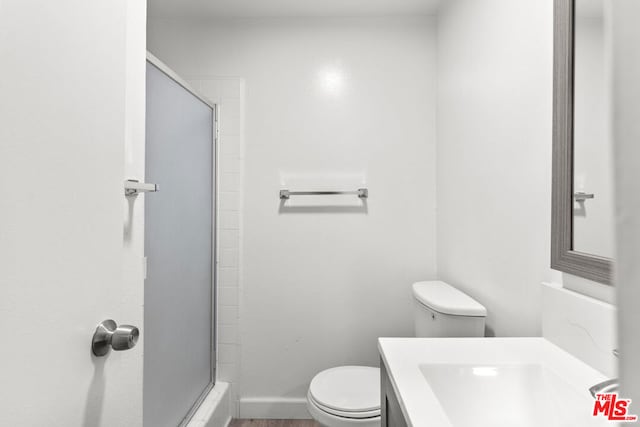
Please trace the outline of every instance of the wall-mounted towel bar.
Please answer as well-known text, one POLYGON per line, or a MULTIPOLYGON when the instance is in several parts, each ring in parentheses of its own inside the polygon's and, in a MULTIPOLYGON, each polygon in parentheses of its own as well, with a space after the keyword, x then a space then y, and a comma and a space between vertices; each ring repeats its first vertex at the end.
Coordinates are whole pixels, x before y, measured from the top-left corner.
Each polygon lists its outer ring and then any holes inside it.
POLYGON ((368 198, 368 188, 361 188, 354 191, 291 191, 286 189, 280 190, 279 197, 284 200, 288 199, 292 196, 305 195, 356 195, 362 199, 368 198))
POLYGON ((155 184, 147 183, 142 183, 136 180, 129 179, 124 182, 124 188, 125 196, 135 196, 143 192, 157 192, 159 187, 155 184))

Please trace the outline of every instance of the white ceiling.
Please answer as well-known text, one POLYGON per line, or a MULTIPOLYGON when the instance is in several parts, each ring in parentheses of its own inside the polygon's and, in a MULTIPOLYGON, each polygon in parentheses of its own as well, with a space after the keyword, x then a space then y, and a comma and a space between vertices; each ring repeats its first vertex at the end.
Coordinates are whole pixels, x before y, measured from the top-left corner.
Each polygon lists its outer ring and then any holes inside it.
POLYGON ((424 15, 431 15, 436 13, 440 0, 148 0, 148 13, 150 17, 172 18, 218 18, 277 17, 325 17, 358 16, 407 15, 417 14, 424 15))

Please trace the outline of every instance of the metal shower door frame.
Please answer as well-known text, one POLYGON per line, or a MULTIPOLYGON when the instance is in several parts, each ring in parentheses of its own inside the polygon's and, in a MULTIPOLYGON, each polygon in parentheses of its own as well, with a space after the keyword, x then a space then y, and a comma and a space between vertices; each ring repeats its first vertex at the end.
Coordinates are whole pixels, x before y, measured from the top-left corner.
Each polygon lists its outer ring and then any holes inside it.
POLYGON ((212 200, 212 234, 211 238, 212 270, 210 323, 211 321, 211 375, 208 386, 206 387, 182 420, 178 427, 186 426, 214 386, 216 381, 217 349, 217 290, 218 238, 217 227, 218 205, 218 176, 219 170, 218 166, 219 152, 219 128, 220 106, 212 102, 200 94, 190 85, 165 64, 151 53, 147 51, 146 61, 155 67, 180 86, 212 109, 213 116, 212 143, 212 187, 213 191, 212 200))

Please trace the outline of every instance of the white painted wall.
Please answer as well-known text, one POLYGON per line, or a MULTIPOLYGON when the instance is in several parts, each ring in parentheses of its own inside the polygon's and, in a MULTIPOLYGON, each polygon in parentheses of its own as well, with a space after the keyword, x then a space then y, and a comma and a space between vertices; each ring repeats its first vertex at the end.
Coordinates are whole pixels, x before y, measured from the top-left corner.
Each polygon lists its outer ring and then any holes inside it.
POLYGON ((619 338, 621 354, 620 374, 622 379, 623 395, 634 400, 632 407, 635 414, 640 413, 640 367, 637 362, 640 358, 640 340, 638 340, 638 326, 640 322, 640 264, 638 260, 640 248, 640 193, 637 186, 640 181, 640 170, 637 163, 640 158, 640 122, 637 115, 640 110, 640 86, 638 79, 640 72, 640 57, 638 53, 638 40, 640 40, 640 28, 637 24, 637 18, 640 14, 640 3, 635 0, 616 0, 610 2, 613 13, 613 109, 613 121, 615 153, 617 224, 617 271, 616 286, 619 304, 619 338))
POLYGON ((438 270, 440 278, 462 289, 488 308, 487 326, 489 335, 506 336, 540 336, 540 283, 551 278, 549 253, 550 247, 551 154, 553 2, 549 0, 452 0, 442 3, 438 23, 438 148, 437 152, 438 214, 438 270))
POLYGON ((242 77, 246 80, 244 206, 242 218, 243 233, 240 347, 242 370, 240 415, 305 416, 303 400, 311 377, 321 369, 341 364, 377 364, 376 337, 412 334, 411 282, 435 277, 435 24, 430 18, 411 18, 303 20, 248 20, 202 23, 150 20, 149 45, 151 51, 185 77, 221 76, 242 77), (301 185, 302 181, 329 186, 352 186, 364 180, 371 193, 366 207, 352 204, 358 200, 346 199, 349 206, 326 208, 321 206, 343 204, 344 200, 330 197, 317 200, 318 206, 281 207, 277 194, 282 185, 301 185))

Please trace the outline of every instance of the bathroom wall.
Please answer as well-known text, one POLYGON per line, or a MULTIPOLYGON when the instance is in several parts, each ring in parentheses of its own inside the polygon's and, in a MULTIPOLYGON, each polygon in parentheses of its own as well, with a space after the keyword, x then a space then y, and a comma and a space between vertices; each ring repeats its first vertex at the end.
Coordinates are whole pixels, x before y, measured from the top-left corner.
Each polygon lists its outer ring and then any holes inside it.
POLYGON ((640 193, 637 186, 640 181, 640 171, 637 166, 640 155, 640 123, 637 118, 640 107, 640 85, 637 78, 640 73, 640 60, 637 43, 640 38, 640 28, 637 24, 637 18, 640 14, 640 3, 635 0, 618 0, 610 2, 613 13, 613 95, 614 133, 617 211, 617 250, 618 256, 616 286, 619 304, 618 319, 619 324, 620 360, 620 373, 622 380, 622 393, 624 397, 633 399, 632 414, 640 414, 640 368, 638 364, 640 357, 640 342, 638 338, 638 326, 640 322, 640 264, 637 257, 640 251, 640 193))
POLYGON ((549 267, 551 178, 552 58, 552 0, 450 0, 442 3, 438 21, 437 183, 438 187, 438 269, 440 278, 457 286, 485 305, 488 310, 488 335, 507 336, 540 335, 540 282, 552 279, 549 267))
POLYGON ((196 23, 153 19, 149 23, 149 49, 183 76, 192 80, 234 76, 245 80, 244 143, 244 173, 242 177, 242 235, 239 330, 237 347, 241 371, 240 391, 240 416, 307 417, 304 401, 309 381, 317 371, 340 364, 377 364, 376 337, 413 335, 410 283, 436 277, 435 254, 435 21, 429 17, 392 18, 298 19, 262 19, 196 23), (365 184, 371 192, 366 204, 353 197, 298 198, 281 205, 277 192, 286 186, 301 189, 309 186, 353 189, 365 184))

